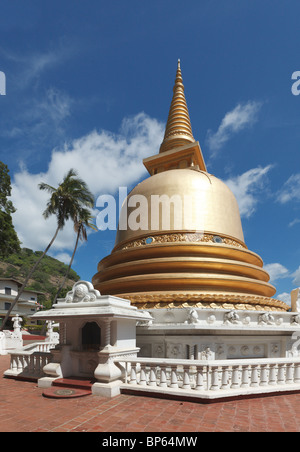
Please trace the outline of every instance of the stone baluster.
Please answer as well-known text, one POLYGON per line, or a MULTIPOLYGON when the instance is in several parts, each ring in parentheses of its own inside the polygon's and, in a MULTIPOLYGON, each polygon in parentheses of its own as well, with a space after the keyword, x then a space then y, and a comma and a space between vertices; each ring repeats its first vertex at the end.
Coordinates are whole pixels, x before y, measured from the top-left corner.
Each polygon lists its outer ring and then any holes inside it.
POLYGON ((189 368, 190 370, 189 364, 188 366, 184 366, 183 383, 182 389, 191 389, 189 373, 189 368))
POLYGON ((156 369, 156 367, 152 365, 150 365, 150 371, 149 386, 157 386, 156 369))
POLYGON ((162 387, 167 387, 166 369, 166 366, 165 365, 161 365, 160 382, 159 386, 162 387))
POLYGON ((248 388, 250 386, 249 377, 249 365, 245 365, 247 366, 242 366, 242 375, 241 388, 248 388))
POLYGON ((257 387, 259 386, 258 377, 258 365, 252 365, 251 368, 251 382, 250 386, 253 387, 257 387))
POLYGON ((29 367, 30 359, 30 355, 24 355, 23 360, 23 373, 25 374, 29 374, 29 367))
POLYGON ((129 382, 129 372, 130 364, 129 362, 125 362, 125 383, 128 384, 129 382))
POLYGON ((294 382, 295 384, 299 384, 300 382, 300 363, 295 363, 294 368, 294 382))
POLYGON ((276 364, 271 364, 269 367, 269 385, 271 385, 273 386, 277 384, 277 380, 276 376, 277 366, 276 364))
POLYGON ((268 384, 268 366, 266 365, 261 365, 260 385, 261 386, 267 386, 268 384))
POLYGON ((30 375, 33 375, 34 374, 35 364, 35 358, 34 354, 31 354, 29 357, 29 361, 28 370, 30 375))
POLYGON ((288 363, 286 366, 286 384, 292 384, 293 382, 293 365, 292 363, 288 363))
POLYGON ((196 383, 195 390, 203 390, 204 388, 204 366, 197 366, 196 383))
POLYGON ((19 373, 23 371, 23 356, 21 355, 17 355, 17 370, 19 373))
POLYGON ((171 380, 170 387, 173 388, 178 388, 177 370, 177 365, 173 365, 175 366, 171 366, 171 380))
POLYGON ((228 366, 224 366, 222 369, 222 383, 221 388, 222 390, 226 390, 230 388, 229 379, 229 370, 228 366))
POLYGON ((231 389, 236 389, 238 388, 240 384, 239 383, 239 371, 240 367, 238 366, 233 366, 232 369, 232 378, 231 389))
POLYGON ((280 364, 282 363, 278 364, 278 377, 277 375, 278 380, 278 382, 277 380, 278 385, 284 385, 285 383, 285 364, 280 364))
POLYGON ((214 391, 219 390, 219 371, 218 367, 213 367, 212 370, 212 383, 210 389, 214 391))
POLYGON ((137 384, 136 368, 136 364, 135 363, 131 363, 131 367, 130 380, 130 384, 137 384))
POLYGON ((11 369, 14 373, 17 372, 17 356, 15 355, 11 355, 11 369))
POLYGON ((146 376, 146 371, 145 364, 141 364, 140 375, 140 379, 139 383, 140 385, 144 385, 144 387, 147 383, 146 376))

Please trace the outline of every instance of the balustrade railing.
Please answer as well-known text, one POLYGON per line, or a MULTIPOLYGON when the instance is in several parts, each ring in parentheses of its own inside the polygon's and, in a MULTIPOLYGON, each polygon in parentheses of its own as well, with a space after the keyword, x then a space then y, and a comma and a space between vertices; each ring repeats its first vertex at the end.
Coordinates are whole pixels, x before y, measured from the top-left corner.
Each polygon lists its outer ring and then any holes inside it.
POLYGON ((263 393, 279 391, 300 390, 300 358, 287 358, 249 359, 214 361, 180 360, 143 358, 127 358, 118 361, 125 367, 125 381, 123 388, 128 388, 139 391, 173 393, 189 394, 189 396, 214 398, 240 394, 263 393))
POLYGON ((48 342, 38 342, 25 346, 19 350, 15 350, 9 353, 10 355, 10 368, 4 372, 4 375, 8 377, 21 377, 25 379, 38 379, 44 375, 43 371, 43 367, 51 361, 52 357, 50 349, 55 347, 56 343, 48 342))

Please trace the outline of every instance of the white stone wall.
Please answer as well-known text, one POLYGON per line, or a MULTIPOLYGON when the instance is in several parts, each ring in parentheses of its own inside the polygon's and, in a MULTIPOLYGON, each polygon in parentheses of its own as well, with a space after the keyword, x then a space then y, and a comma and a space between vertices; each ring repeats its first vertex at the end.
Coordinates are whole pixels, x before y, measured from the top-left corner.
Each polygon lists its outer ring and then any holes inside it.
POLYGON ((5 288, 11 288, 11 294, 12 296, 16 296, 18 292, 18 284, 13 281, 7 280, 9 281, 1 281, 0 279, 0 294, 5 294, 5 288))
POLYGON ((137 331, 137 347, 141 348, 139 356, 153 358, 184 359, 215 359, 219 360, 228 359, 246 359, 281 358, 300 355, 298 347, 293 346, 298 338, 300 347, 300 318, 298 313, 290 312, 241 311, 237 310, 213 309, 175 309, 154 309, 149 311, 154 321, 138 325, 137 331))

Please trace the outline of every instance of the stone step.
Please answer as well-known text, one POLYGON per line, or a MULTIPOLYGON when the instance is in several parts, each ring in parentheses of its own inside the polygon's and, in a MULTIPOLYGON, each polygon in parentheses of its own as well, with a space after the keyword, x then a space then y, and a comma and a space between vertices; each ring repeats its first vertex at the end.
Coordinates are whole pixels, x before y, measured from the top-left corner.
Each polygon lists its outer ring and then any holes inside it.
POLYGON ((92 378, 76 377, 74 377, 70 376, 72 377, 63 378, 59 378, 53 381, 52 385, 55 386, 65 387, 81 389, 87 390, 91 389, 92 385, 95 383, 96 379, 92 378))
POLYGON ((92 385, 96 380, 90 378, 72 377, 66 378, 60 378, 55 380, 50 388, 45 389, 43 392, 43 397, 54 398, 70 398, 87 396, 92 394, 92 385))

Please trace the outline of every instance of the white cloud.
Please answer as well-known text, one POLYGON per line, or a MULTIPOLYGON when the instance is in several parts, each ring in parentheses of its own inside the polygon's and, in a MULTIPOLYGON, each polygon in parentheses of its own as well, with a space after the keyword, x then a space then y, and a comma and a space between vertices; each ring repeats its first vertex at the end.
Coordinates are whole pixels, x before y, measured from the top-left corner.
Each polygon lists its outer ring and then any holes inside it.
POLYGON ((262 189, 264 188, 266 181, 267 174, 272 167, 272 165, 269 165, 263 168, 259 167, 251 169, 239 176, 233 177, 223 182, 231 189, 234 194, 236 198, 238 203, 241 216, 248 218, 253 214, 256 208, 257 204, 261 198, 262 189))
POLYGON ((266 270, 270 276, 270 282, 274 282, 279 279, 289 277, 290 275, 288 269, 281 264, 279 263, 272 263, 264 266, 264 270, 266 270))
MULTIPOLYGON (((69 265, 71 258, 70 254, 63 252, 57 254, 56 253, 55 258, 64 263, 67 265, 69 265)), ((51 253, 50 254, 51 256, 51 253)), ((74 264, 74 261, 73 262, 74 264)))
POLYGON ((296 224, 300 223, 300 219, 297 218, 295 219, 288 224, 289 227, 292 227, 296 224))
POLYGON ((47 146, 47 150, 59 143, 63 143, 66 135, 65 131, 71 112, 73 105, 73 100, 65 93, 59 90, 52 88, 48 88, 40 97, 31 97, 30 100, 22 101, 14 115, 10 115, 3 119, 2 127, 0 129, 0 136, 14 139, 14 152, 16 148, 21 149, 22 153, 17 153, 28 160, 36 158, 35 155, 37 148, 41 153, 47 146))
POLYGON ((290 201, 300 201, 300 173, 296 173, 289 177, 289 178, 284 184, 282 188, 277 194, 277 201, 278 201, 283 204, 290 201))
POLYGON ((283 293, 276 295, 276 299, 278 299, 282 301, 288 305, 291 305, 291 297, 290 293, 284 292, 283 293))
POLYGON ((227 113, 222 120, 220 125, 216 133, 214 133, 209 129, 207 136, 207 140, 209 147, 211 151, 211 156, 215 157, 218 151, 231 137, 233 135, 242 130, 248 126, 252 125, 257 119, 257 114, 261 107, 261 103, 253 101, 250 101, 245 104, 239 104, 232 110, 227 113))
POLYGON ((32 55, 28 58, 23 57, 19 58, 24 64, 24 71, 22 75, 22 79, 23 80, 19 79, 23 86, 25 86, 33 80, 40 76, 44 71, 53 66, 57 64, 62 58, 63 53, 59 52, 49 51, 50 52, 37 54, 32 55))
POLYGON ((33 105, 31 115, 34 110, 38 118, 44 117, 46 116, 45 120, 52 119, 53 122, 58 123, 65 118, 70 115, 70 110, 72 101, 66 94, 58 90, 53 88, 49 88, 46 92, 45 97, 41 101, 37 102, 33 105))
POLYGON ((73 52, 72 47, 63 43, 59 43, 54 49, 46 52, 39 52, 23 54, 20 54, 4 48, 0 46, 0 53, 4 59, 5 58, 13 62, 16 66, 18 70, 10 77, 13 85, 19 89, 26 89, 31 84, 36 82, 44 72, 53 68, 60 63, 65 62, 67 58, 71 56, 73 52))
POLYGON ((293 272, 291 276, 295 279, 293 279, 293 284, 297 287, 299 287, 300 285, 300 265, 297 270, 294 272, 293 272))
MULTIPOLYGON (((14 177, 12 184, 12 201, 17 210, 13 215, 14 224, 23 246, 38 250, 44 249, 49 242, 56 228, 56 218, 45 220, 42 215, 48 198, 48 194, 38 189, 39 182, 45 182, 56 187, 70 168, 74 168, 82 179, 86 181, 95 198, 100 194, 115 193, 119 186, 128 187, 139 180, 146 172, 142 162, 143 158, 157 153, 163 137, 164 125, 143 113, 134 116, 123 120, 119 135, 104 130, 100 131, 93 131, 87 135, 75 140, 61 150, 53 150, 47 171, 39 174, 32 174, 23 168, 14 177)), ((73 248, 75 236, 71 223, 68 223, 58 236, 53 246, 53 250, 57 252, 65 252, 73 248)))

